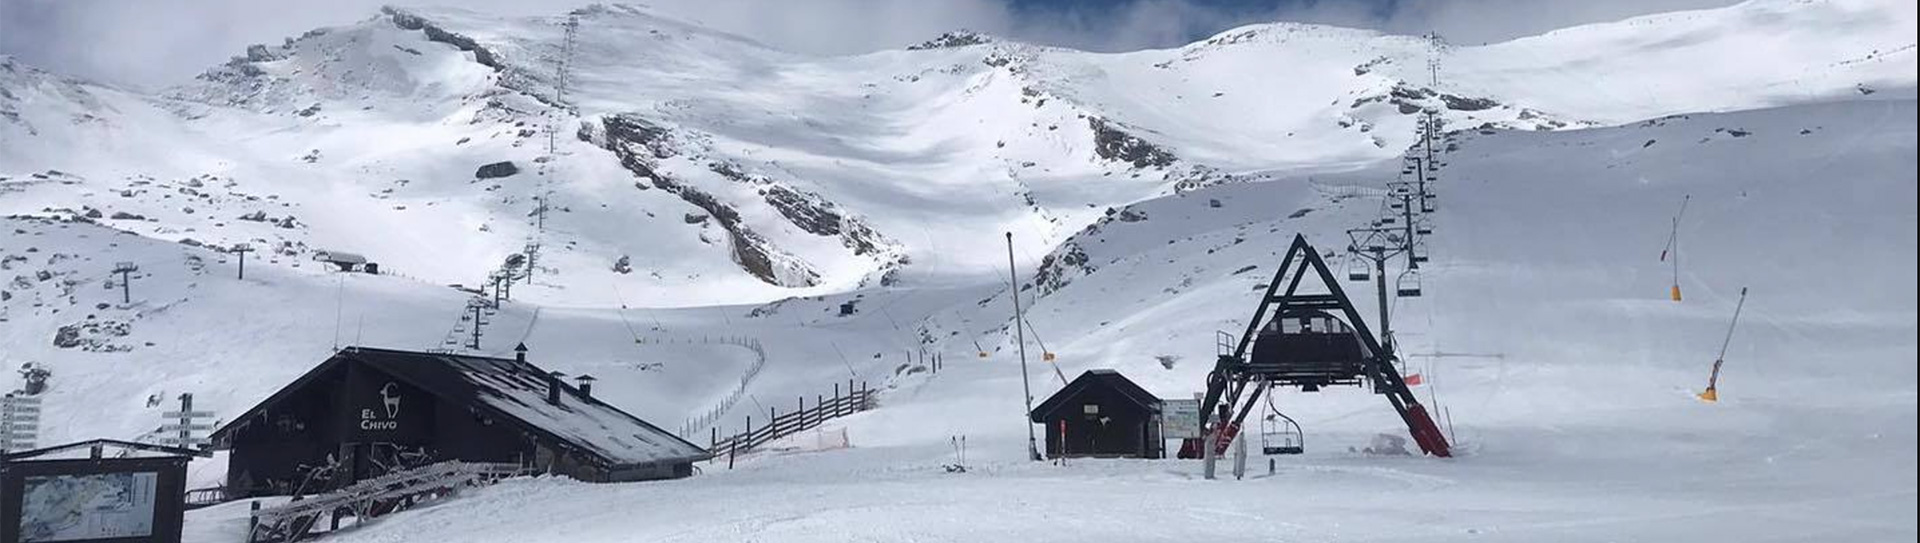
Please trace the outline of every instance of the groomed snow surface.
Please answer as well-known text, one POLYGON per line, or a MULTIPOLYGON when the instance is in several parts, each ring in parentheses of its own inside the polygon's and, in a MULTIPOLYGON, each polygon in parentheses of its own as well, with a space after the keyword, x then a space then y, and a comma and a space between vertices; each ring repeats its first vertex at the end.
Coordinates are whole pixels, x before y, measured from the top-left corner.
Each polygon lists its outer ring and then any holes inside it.
MULTIPOLYGON (((1358 390, 1282 394, 1278 402, 1307 429, 1307 455, 1252 460, 1246 480, 1204 481, 1197 461, 1071 460, 1064 465, 1026 462, 1016 361, 1006 349, 983 361, 955 348, 946 371, 929 378, 897 381, 879 409, 829 426, 849 430, 851 449, 754 453, 681 481, 596 486, 551 477, 514 481, 363 526, 339 541, 1156 541, 1200 539, 1232 541, 1901 541, 1915 536, 1914 271, 1904 264, 1914 255, 1914 214, 1914 102, 1882 101, 1680 117, 1621 127, 1562 133, 1461 133, 1443 177, 1426 298, 1397 302, 1411 370, 1429 378, 1416 392, 1451 413, 1460 456, 1448 460, 1361 453, 1377 435, 1404 433, 1384 399, 1358 390), (1635 208, 1671 208, 1688 193, 1686 303, 1666 301, 1667 269, 1657 258, 1668 224, 1635 208), (1719 404, 1695 399, 1740 286, 1755 292, 1727 360, 1719 404), (968 472, 948 473, 958 435, 968 436, 968 472), (1850 190, 1828 190, 1820 178, 1847 179, 1850 190), (1878 247, 1897 256, 1860 255, 1861 247, 1878 247), (1475 354, 1479 357, 1422 358, 1421 353, 1475 354)), ((1131 247, 1094 256, 1115 261, 1032 303, 1036 328, 1053 335, 1068 377, 1090 367, 1117 367, 1166 398, 1199 390, 1215 323, 1247 318, 1253 291, 1297 225, 1317 244, 1332 245, 1340 217, 1368 217, 1378 202, 1328 197, 1347 192, 1275 182, 1223 187, 1135 206, 1149 218, 1077 240, 1095 246, 1131 247), (1235 212, 1244 208, 1318 210, 1299 220, 1235 212), (1133 286, 1120 301, 1103 292, 1108 277, 1133 286), (1164 351, 1184 361, 1168 370, 1151 357, 1164 351), (1185 277, 1202 277, 1198 287, 1168 294, 1185 277), (1243 263, 1259 264, 1259 272, 1231 273, 1243 263)), ((215 542, 244 530, 244 503, 193 513, 194 530, 215 542)), ((1051 372, 1035 367, 1036 395, 1059 389, 1051 372)), ((1005 310, 1003 294, 985 311, 1005 310)))
MULTIPOLYGON (((1914 7, 1889 1, 1756 2, 1575 28, 1501 44, 1442 48, 1442 81, 1426 96, 1425 40, 1309 25, 1253 25, 1178 49, 1103 55, 1011 43, 823 58, 787 54, 632 7, 585 10, 559 155, 546 157, 544 92, 562 18, 508 19, 448 9, 417 16, 486 47, 488 60, 383 17, 303 37, 161 97, 138 96, 0 62, 0 216, 0 362, 51 368, 40 442, 149 437, 178 393, 226 417, 242 412, 345 345, 504 354, 523 341, 538 366, 596 377, 595 396, 696 442, 860 381, 880 390, 880 408, 827 424, 846 449, 806 434, 674 481, 596 485, 546 477, 507 481, 328 536, 333 542, 898 541, 1915 541, 1916 527, 1916 221, 1914 7), (1392 302, 1394 327, 1418 394, 1451 430, 1457 455, 1448 459, 1360 452, 1404 427, 1384 398, 1359 389, 1280 393, 1275 402, 1306 429, 1306 455, 1250 459, 1247 479, 1203 480, 1195 460, 1028 462, 1011 293, 1028 309, 1031 388, 1038 402, 1063 384, 1038 353, 1056 352, 1060 375, 1112 367, 1165 399, 1202 391, 1218 330, 1240 331, 1294 234, 1336 254, 1351 229, 1377 216, 1415 122, 1392 102, 1396 91, 1447 117, 1422 296, 1392 302), (731 206, 774 247, 820 271, 819 285, 782 288, 750 276, 730 254, 735 242, 707 211, 641 178, 573 130, 625 112, 667 128, 654 168, 731 206), (487 320, 480 348, 470 350, 465 291, 532 236, 544 240, 542 268, 487 320), (775 185, 811 193, 882 236, 876 251, 856 255, 844 238, 804 231, 762 196, 775 185), (1099 157, 1085 116, 1097 116, 1180 158, 1166 167, 1099 157), (1730 346, 1717 404, 1697 400, 1742 287, 1752 293, 1730 346), (383 262, 385 275, 331 272, 309 258, 320 248, 356 250, 383 262), (1680 302, 1667 300, 1674 269, 1659 259, 1682 200, 1680 302), (544 232, 528 222, 531 198, 551 188, 556 208, 544 232), (519 176, 475 180, 476 165, 511 158, 519 176), (1007 289, 1003 231, 1011 231, 1022 283, 1007 289), (125 303, 114 263, 138 264, 125 303), (228 245, 253 242, 243 281, 228 245), (913 357, 922 350, 946 360, 936 375, 913 357), (966 472, 947 470, 965 436, 966 472), (1193 170, 1221 174, 1186 186, 1193 170)), ((188 542, 229 543, 245 537, 246 501, 189 513, 188 542)), ((223 463, 195 462, 192 487, 219 484, 223 463)), ((1371 284, 1344 283, 1372 320, 1371 284)))

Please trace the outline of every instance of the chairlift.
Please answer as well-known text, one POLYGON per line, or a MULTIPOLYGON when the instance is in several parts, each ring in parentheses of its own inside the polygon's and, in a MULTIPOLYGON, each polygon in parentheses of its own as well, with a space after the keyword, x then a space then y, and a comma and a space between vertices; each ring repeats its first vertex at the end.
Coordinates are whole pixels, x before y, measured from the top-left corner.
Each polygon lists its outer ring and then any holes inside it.
POLYGON ((1414 269, 1409 269, 1401 273, 1397 281, 1396 293, 1400 297, 1413 298, 1422 296, 1420 275, 1418 271, 1414 269))
POLYGON ((1362 282, 1371 280, 1370 270, 1362 259, 1356 256, 1351 256, 1347 258, 1347 278, 1351 281, 1362 282))
POLYGON ((1262 421, 1262 452, 1267 455, 1291 455, 1304 453, 1304 443, 1303 434, 1298 424, 1292 419, 1273 406, 1272 393, 1267 393, 1268 412, 1262 421))

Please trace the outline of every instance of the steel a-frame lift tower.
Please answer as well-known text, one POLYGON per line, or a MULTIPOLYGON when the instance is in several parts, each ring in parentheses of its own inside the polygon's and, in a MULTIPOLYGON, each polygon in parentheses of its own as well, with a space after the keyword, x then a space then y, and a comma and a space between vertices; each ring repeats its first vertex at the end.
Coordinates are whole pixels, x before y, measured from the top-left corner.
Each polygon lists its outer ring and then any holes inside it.
POLYGON ((1423 452, 1438 457, 1450 457, 1450 444, 1422 405, 1417 400, 1394 365, 1396 354, 1382 347, 1321 257, 1302 236, 1296 235, 1245 332, 1231 354, 1220 355, 1215 368, 1208 376, 1208 390, 1199 410, 1203 427, 1209 422, 1229 418, 1236 429, 1259 404, 1262 394, 1270 393, 1272 387, 1293 385, 1294 374, 1272 364, 1255 363, 1248 350, 1255 342, 1255 335, 1269 319, 1301 312, 1321 311, 1343 319, 1352 326, 1360 346, 1360 359, 1354 382, 1369 382, 1377 393, 1387 396, 1423 452), (1302 293, 1299 287, 1309 275, 1316 277, 1326 289, 1324 294, 1302 293), (1251 394, 1246 394, 1249 385, 1253 385, 1251 394))

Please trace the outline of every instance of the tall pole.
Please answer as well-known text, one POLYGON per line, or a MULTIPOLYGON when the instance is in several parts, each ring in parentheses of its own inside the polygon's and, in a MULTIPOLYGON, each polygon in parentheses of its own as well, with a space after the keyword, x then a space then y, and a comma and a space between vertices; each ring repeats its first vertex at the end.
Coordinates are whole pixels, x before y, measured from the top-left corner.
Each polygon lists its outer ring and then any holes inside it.
POLYGON ((481 305, 475 304, 472 307, 474 312, 473 319, 471 348, 475 350, 480 350, 481 330, 483 314, 483 309, 481 305))
POLYGON ((525 252, 527 269, 525 274, 527 283, 531 284, 533 277, 538 246, 536 243, 529 242, 526 246, 524 252, 525 252))
POLYGON ((121 284, 123 288, 123 304, 130 304, 130 274, 138 270, 138 266, 132 262, 118 262, 112 272, 122 275, 121 284))
POLYGON ((1372 259, 1376 268, 1375 275, 1381 327, 1380 334, 1380 342, 1390 354, 1394 350, 1391 334, 1387 291, 1385 282, 1387 257, 1384 253, 1384 248, 1374 248, 1372 259))
POLYGON ((251 245, 244 243, 234 245, 233 249, 238 255, 238 268, 237 279, 244 280, 244 271, 246 256, 247 253, 252 251, 251 245))
POLYGON ((1415 157, 1417 180, 1421 193, 1424 198, 1425 190, 1425 184, 1427 176, 1429 158, 1415 157))
POLYGON ((1020 293, 1011 232, 1006 232, 1006 237, 1009 263, 1010 291, 1015 311, 1015 328, 1022 371, 1022 381, 1026 410, 1022 418, 1029 433, 1029 452, 1031 460, 1038 461, 1042 459, 1039 452, 1033 426, 1029 420, 1032 412, 1032 396, 1029 379, 1024 340, 1024 320, 1019 298, 1020 293))
POLYGON ((188 448, 192 446, 192 433, 191 429, 192 419, 193 395, 190 393, 184 393, 179 396, 181 408, 181 417, 179 421, 180 428, 177 436, 179 440, 178 446, 182 448, 188 448))
POLYGON ((1411 204, 1413 199, 1411 195, 1402 195, 1403 233, 1404 244, 1409 269, 1418 269, 1415 252, 1415 232, 1411 204))

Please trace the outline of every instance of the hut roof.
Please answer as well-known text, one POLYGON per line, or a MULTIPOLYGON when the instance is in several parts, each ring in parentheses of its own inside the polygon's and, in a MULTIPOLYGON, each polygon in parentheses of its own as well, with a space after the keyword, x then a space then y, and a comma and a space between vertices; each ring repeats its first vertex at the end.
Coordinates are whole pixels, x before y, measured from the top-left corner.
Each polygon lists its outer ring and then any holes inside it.
POLYGON ((1144 409, 1149 409, 1160 402, 1160 399, 1114 370, 1108 369, 1087 370, 1059 391, 1035 407, 1029 418, 1034 422, 1042 422, 1050 419, 1057 410, 1067 406, 1071 399, 1092 388, 1097 387, 1110 389, 1144 409))
POLYGON ((704 449, 597 399, 584 398, 575 387, 556 381, 553 385, 563 388, 558 405, 548 402, 549 372, 529 363, 513 359, 355 347, 348 347, 213 434, 215 443, 224 443, 226 435, 271 405, 281 401, 330 367, 350 362, 362 363, 451 403, 467 405, 556 442, 600 458, 608 464, 618 466, 701 460, 711 457, 704 449))

